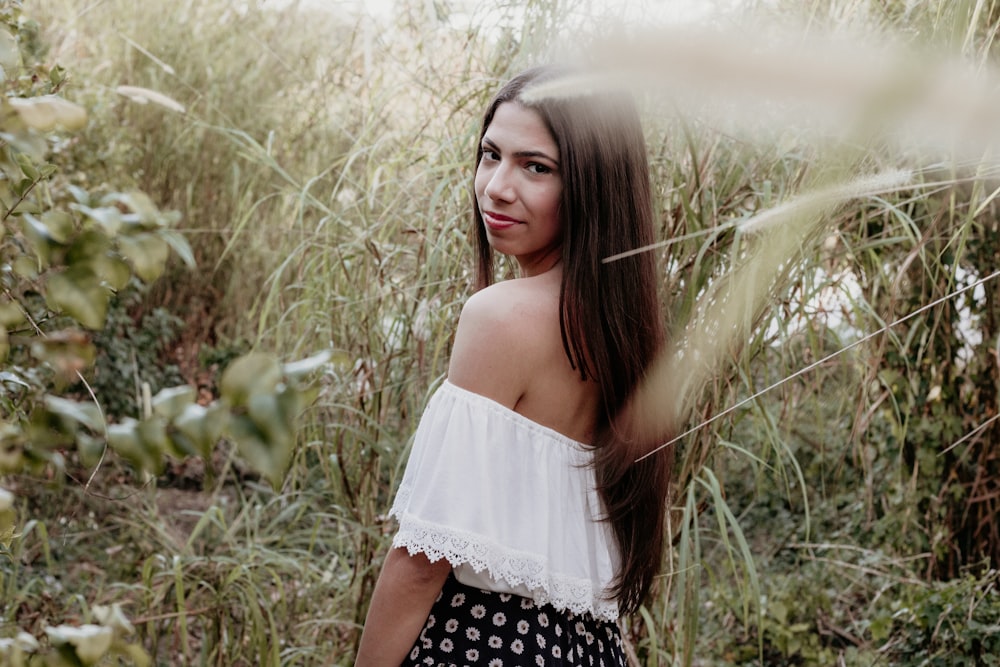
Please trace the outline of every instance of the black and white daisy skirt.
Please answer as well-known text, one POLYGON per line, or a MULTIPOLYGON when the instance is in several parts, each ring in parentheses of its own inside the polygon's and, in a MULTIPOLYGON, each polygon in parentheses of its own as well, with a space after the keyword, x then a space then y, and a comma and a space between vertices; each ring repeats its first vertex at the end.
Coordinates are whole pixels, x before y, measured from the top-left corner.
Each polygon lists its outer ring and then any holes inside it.
POLYGON ((464 585, 450 574, 403 666, 411 667, 466 666, 500 667, 576 665, 586 667, 625 667, 626 659, 617 623, 598 620, 589 615, 575 615, 567 611, 559 611, 550 605, 538 605, 531 599, 515 595, 496 593, 464 585))

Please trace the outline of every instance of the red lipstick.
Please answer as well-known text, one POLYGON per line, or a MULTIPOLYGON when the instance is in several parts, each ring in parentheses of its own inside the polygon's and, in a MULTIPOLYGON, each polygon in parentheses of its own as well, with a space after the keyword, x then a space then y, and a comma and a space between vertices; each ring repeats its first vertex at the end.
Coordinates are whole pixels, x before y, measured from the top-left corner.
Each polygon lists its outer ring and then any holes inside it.
POLYGON ((485 224, 490 228, 496 230, 500 230, 509 228, 517 224, 521 224, 520 220, 498 213, 482 210, 481 213, 485 224))

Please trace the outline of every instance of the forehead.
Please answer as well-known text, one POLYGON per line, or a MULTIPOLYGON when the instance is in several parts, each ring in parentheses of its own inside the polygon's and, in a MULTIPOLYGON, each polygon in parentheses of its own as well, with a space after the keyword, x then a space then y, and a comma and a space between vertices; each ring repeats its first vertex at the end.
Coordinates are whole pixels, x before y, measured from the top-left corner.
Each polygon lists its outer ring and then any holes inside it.
POLYGON ((540 114, 535 110, 524 106, 516 102, 504 102, 499 105, 485 133, 485 138, 510 151, 541 151, 554 158, 558 158, 558 147, 540 114))

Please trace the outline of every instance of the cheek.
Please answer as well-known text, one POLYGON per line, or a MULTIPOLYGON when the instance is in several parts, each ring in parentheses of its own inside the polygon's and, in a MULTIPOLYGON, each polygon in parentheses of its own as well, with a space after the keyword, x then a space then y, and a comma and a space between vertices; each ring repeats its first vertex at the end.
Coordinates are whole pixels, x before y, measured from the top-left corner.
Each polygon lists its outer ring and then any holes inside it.
POLYGON ((561 200, 561 187, 552 192, 548 193, 547 200, 547 208, 552 218, 558 220, 561 200))
POLYGON ((477 194, 481 194, 485 191, 496 168, 494 164, 487 162, 480 158, 476 165, 474 175, 474 187, 477 194))

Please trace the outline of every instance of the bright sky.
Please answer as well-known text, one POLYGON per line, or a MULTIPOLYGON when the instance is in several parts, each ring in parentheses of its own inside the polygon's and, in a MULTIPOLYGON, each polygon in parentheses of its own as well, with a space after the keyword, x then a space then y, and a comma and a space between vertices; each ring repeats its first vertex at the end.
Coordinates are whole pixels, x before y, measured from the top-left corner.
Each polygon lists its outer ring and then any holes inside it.
MULTIPOLYGON (((628 20, 673 23, 694 21, 704 17, 716 9, 734 6, 740 0, 581 0, 576 4, 581 8, 589 6, 608 9, 628 20)), ((342 11, 355 15, 366 14, 379 21, 391 19, 395 14, 398 0, 298 0, 302 6, 320 7, 333 11, 342 11)), ((473 19, 480 20, 494 12, 499 14, 507 3, 502 0, 443 0, 437 0, 438 5, 443 4, 451 10, 452 22, 459 27, 473 19)), ((434 13, 435 0, 423 0, 430 15, 434 13)), ((295 0, 269 0, 277 5, 289 4, 295 0)))

